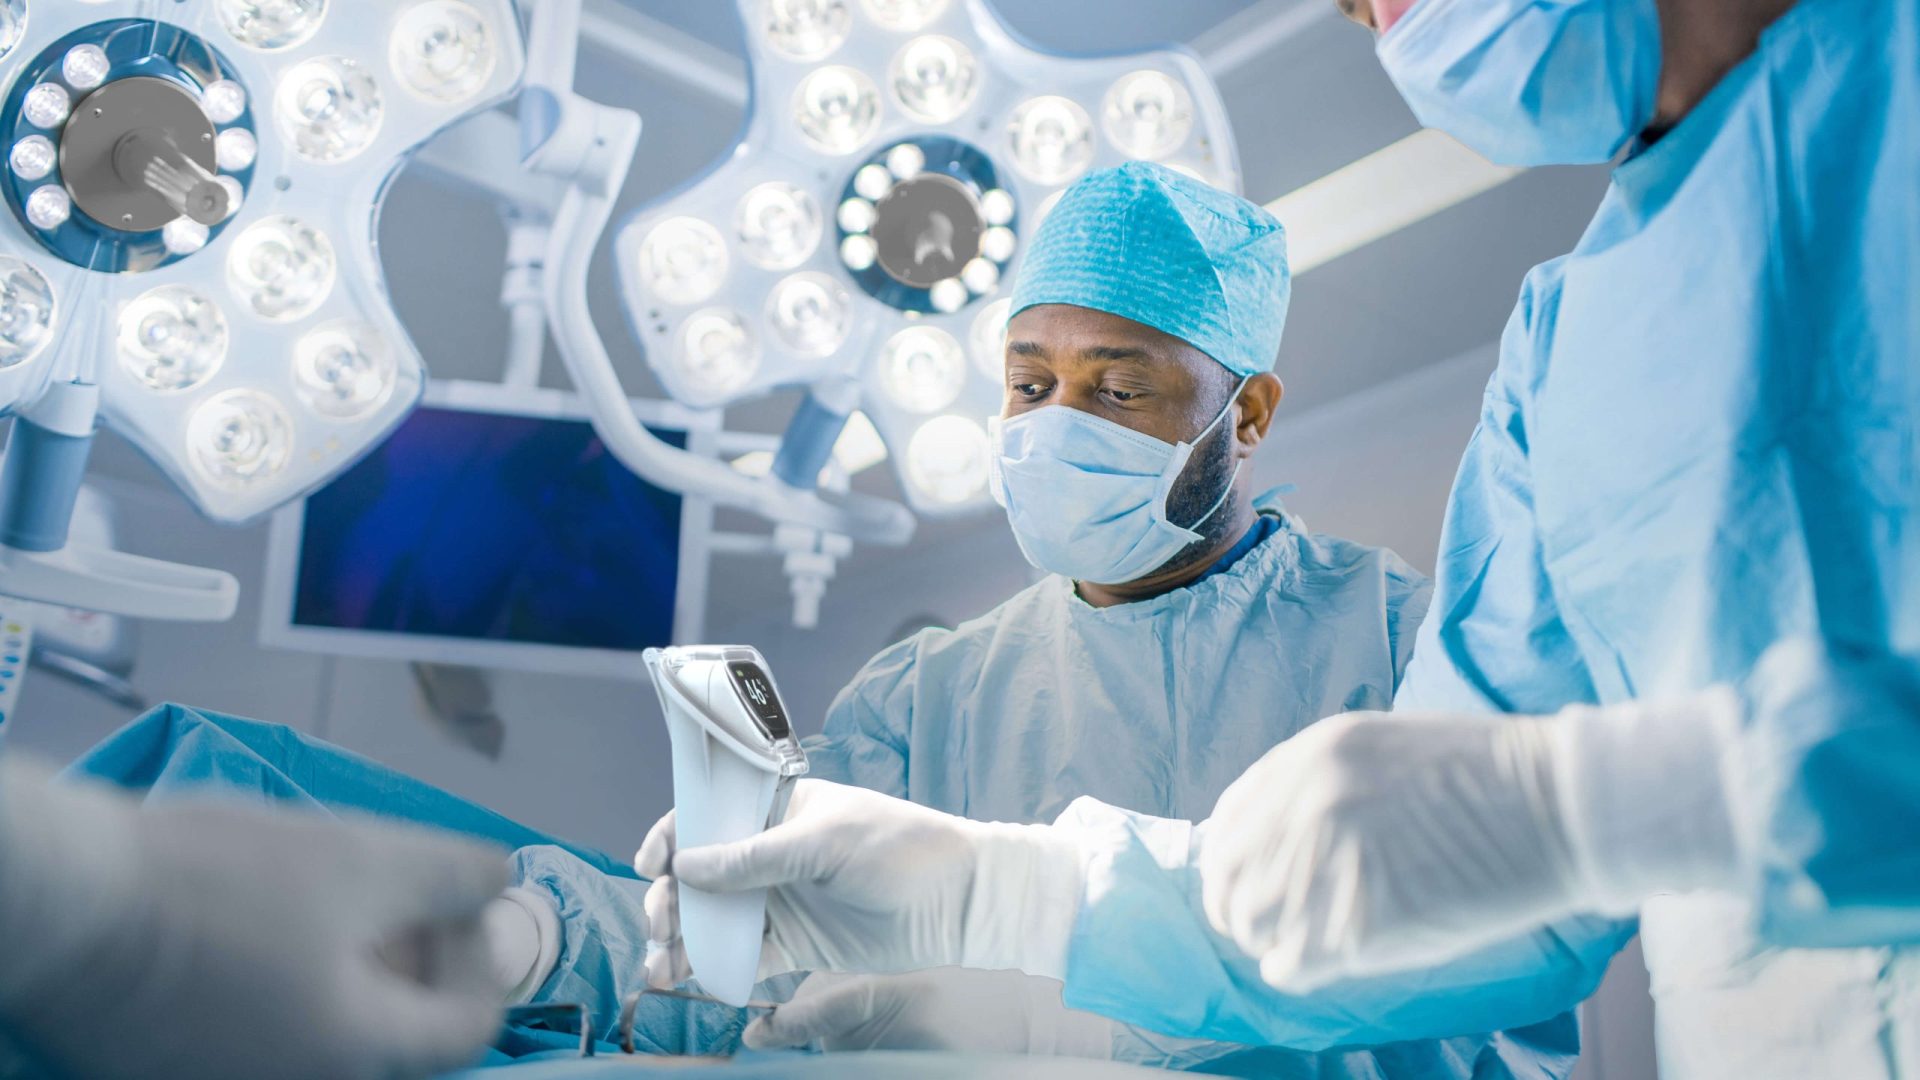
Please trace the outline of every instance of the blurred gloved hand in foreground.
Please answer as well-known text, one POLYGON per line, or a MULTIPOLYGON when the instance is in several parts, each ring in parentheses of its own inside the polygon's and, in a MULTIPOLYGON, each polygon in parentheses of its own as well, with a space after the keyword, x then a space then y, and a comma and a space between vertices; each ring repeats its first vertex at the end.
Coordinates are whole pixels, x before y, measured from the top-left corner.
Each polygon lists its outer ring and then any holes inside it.
POLYGON ((507 882, 505 853, 411 828, 280 814, 213 802, 182 802, 146 810, 117 792, 50 782, 38 771, 12 762, 0 769, 0 1021, 21 1045, 64 1073, 91 1078, 186 1076, 215 1080, 230 1077, 399 1078, 428 1076, 471 1062, 499 1028, 502 997, 481 926, 481 912, 507 882))
POLYGON ((796 784, 783 822, 748 840, 676 852, 672 813, 653 826, 634 861, 637 872, 654 879, 646 903, 650 927, 648 978, 652 986, 676 986, 692 975, 680 937, 677 903, 678 882, 716 893, 768 887, 767 926, 759 977, 794 971, 896 972, 946 966, 1021 971, 1058 978, 1064 973, 1068 940, 1078 908, 1082 870, 1077 845, 1049 827, 974 822, 856 787, 803 779, 796 784))
POLYGON ((1263 980, 1282 990, 1304 994, 1335 980, 1433 966, 1577 912, 1629 913, 1653 893, 1734 885, 1738 862, 1721 769, 1737 713, 1730 692, 1719 691, 1664 706, 1637 703, 1567 710, 1550 718, 1357 713, 1322 721, 1270 751, 1223 793, 1204 829, 1199 865, 1205 913, 1212 926, 1260 961, 1263 980))
POLYGON ((950 1050, 983 1053, 1073 1057, 1106 1060, 1112 1057, 1115 1022, 1095 1014, 1068 1009, 1062 1002, 1060 981, 1017 972, 940 968, 904 974, 859 976, 816 971, 802 983, 790 1001, 750 1024, 742 1036, 746 1046, 756 1049, 815 1046, 824 1051, 863 1050, 950 1050))

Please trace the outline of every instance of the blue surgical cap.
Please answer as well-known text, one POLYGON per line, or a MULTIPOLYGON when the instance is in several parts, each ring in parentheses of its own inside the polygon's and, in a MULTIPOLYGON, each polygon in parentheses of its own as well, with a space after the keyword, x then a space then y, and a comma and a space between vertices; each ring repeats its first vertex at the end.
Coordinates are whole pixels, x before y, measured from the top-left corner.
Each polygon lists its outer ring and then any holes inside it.
POLYGON ((1040 304, 1069 304, 1122 316, 1186 341, 1242 377, 1274 368, 1291 294, 1284 228, 1275 218, 1254 203, 1157 164, 1132 162, 1090 174, 1067 189, 1030 242, 1014 288, 1012 314, 1040 304))

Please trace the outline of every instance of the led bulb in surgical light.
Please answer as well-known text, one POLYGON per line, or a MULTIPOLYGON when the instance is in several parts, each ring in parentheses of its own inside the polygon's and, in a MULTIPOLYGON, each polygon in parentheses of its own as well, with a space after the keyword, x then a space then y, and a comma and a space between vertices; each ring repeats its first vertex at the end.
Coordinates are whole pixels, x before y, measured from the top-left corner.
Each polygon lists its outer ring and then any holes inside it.
POLYGON ((862 6, 874 22, 889 30, 900 32, 912 32, 922 29, 943 13, 948 6, 949 0, 862 0, 862 6))
POLYGON ((199 474, 212 484, 231 490, 243 490, 274 478, 286 467, 292 451, 293 427, 286 410, 278 400, 259 390, 234 388, 211 397, 194 411, 188 423, 187 440, 191 460, 199 474))
POLYGON ((221 131, 217 136, 215 142, 216 161, 220 169, 230 173, 243 171, 251 167, 257 158, 258 146, 255 136, 246 129, 237 127, 221 131))
POLYGON ((1005 378, 1005 354, 1008 326, 1012 305, 1011 297, 996 300, 984 307, 974 319, 969 337, 972 357, 977 368, 997 385, 1005 378))
POLYGON ((841 203, 836 215, 837 222, 841 229, 849 233, 864 233, 870 230, 876 219, 876 209, 873 203, 863 198, 849 198, 841 203))
POLYGON ((763 0, 762 30, 769 45, 775 52, 788 59, 806 62, 823 59, 839 48, 847 39, 852 21, 852 13, 847 0, 763 0))
POLYGON ((1005 226, 1011 223, 1015 214, 1016 204, 1011 194, 1003 189, 996 188, 984 192, 980 199, 982 216, 989 226, 1005 226))
POLYGON ((743 254, 750 263, 766 269, 779 270, 790 269, 805 261, 816 250, 822 236, 822 222, 818 204, 810 193, 789 183, 774 181, 755 186, 741 198, 735 213, 735 230, 743 254))
POLYGON ((226 258, 229 287, 258 315, 271 321, 286 322, 302 318, 318 309, 333 289, 338 265, 332 244, 322 231, 288 215, 262 219, 245 230, 234 242, 226 258))
POLYGON ((159 391, 180 391, 200 385, 213 376, 225 362, 229 347, 229 329, 223 313, 210 299, 186 285, 168 285, 148 291, 127 304, 121 311, 118 332, 118 353, 123 369, 146 387, 159 391))
POLYGON ((929 301, 936 310, 943 313, 955 312, 965 305, 969 298, 967 286, 958 278, 946 278, 935 282, 929 289, 929 301))
POLYGON ((925 168, 926 160, 924 151, 916 144, 909 142, 902 142, 889 149, 885 156, 885 166, 890 177, 903 181, 915 177, 925 168))
POLYGON ((210 236, 209 227, 184 216, 167 223, 162 230, 163 245, 168 252, 177 255, 188 255, 198 252, 206 246, 210 236))
POLYGON ((901 330, 886 342, 881 353, 879 375, 884 390, 890 400, 906 411, 922 414, 937 412, 953 404, 964 387, 967 375, 965 358, 958 342, 946 331, 930 326, 917 326, 901 330))
POLYGON ((728 269, 728 255, 725 242, 718 229, 707 222, 694 217, 675 217, 658 223, 647 235, 638 252, 638 270, 649 291, 663 301, 674 304, 695 304, 712 297, 725 281, 728 269))
POLYGON ((862 234, 848 235, 842 240, 840 251, 842 262, 850 269, 857 273, 865 271, 874 265, 878 252, 877 245, 870 235, 862 234))
POLYGON ((815 70, 801 81, 795 93, 793 105, 794 118, 802 135, 811 146, 824 153, 838 155, 852 152, 870 140, 878 126, 880 114, 879 93, 872 79, 858 69, 844 66, 830 66, 815 70))
POLYGON ((487 21, 471 5, 460 0, 428 0, 409 9, 396 24, 390 43, 390 62, 396 76, 411 91, 435 102, 459 102, 475 96, 493 75, 499 53, 487 21))
POLYGON ((54 296, 49 282, 29 263, 14 256, 0 256, 0 370, 15 367, 36 357, 51 338, 55 309, 54 296))
POLYGON ((62 76, 68 85, 77 90, 90 90, 102 85, 111 69, 111 62, 103 49, 95 44, 88 43, 75 46, 63 57, 61 68, 62 76))
POLYGON ((919 120, 932 123, 948 123, 962 115, 974 100, 980 83, 980 67, 970 50, 954 39, 938 35, 928 35, 912 39, 896 53, 889 68, 889 83, 899 104, 907 114, 919 120))
POLYGON ((44 129, 54 129, 65 122, 71 111, 71 96, 66 88, 56 83, 40 83, 27 92, 22 104, 22 115, 31 125, 44 129))
POLYGON ((1102 108, 1102 124, 1108 138, 1123 152, 1137 158, 1159 158, 1171 153, 1185 143, 1193 128, 1194 119, 1191 95, 1182 83, 1159 71, 1144 70, 1131 73, 1117 80, 1105 96, 1102 108))
POLYGON ((24 34, 26 22, 26 0, 0 0, 0 59, 9 54, 24 34))
POLYGON ((228 198, 228 204, 226 216, 229 220, 237 215, 242 208, 245 196, 245 190, 238 180, 230 176, 218 176, 215 181, 226 191, 228 198))
POLYGON ((909 440, 906 461, 908 478, 914 488, 936 502, 951 504, 964 503, 982 493, 986 487, 988 443, 987 434, 980 424, 959 416, 943 416, 927 421, 909 440))
POLYGON ((378 332, 369 327, 343 325, 327 326, 306 335, 296 344, 294 360, 295 386, 302 400, 317 414, 336 420, 356 420, 376 410, 389 399, 397 380, 397 366, 392 352, 378 332))
POLYGON ((201 91, 201 102, 203 110, 214 123, 223 125, 237 121, 245 111, 248 99, 245 89, 238 83, 231 80, 221 79, 210 84, 201 91))
POLYGON ((45 135, 29 135, 15 144, 9 153, 9 163, 13 172, 18 178, 28 181, 39 181, 50 174, 57 160, 57 149, 45 135))
POLYGON ((379 133, 384 117, 384 106, 378 84, 357 62, 338 56, 316 58, 297 65, 283 76, 276 92, 275 110, 282 132, 299 155, 319 163, 333 163, 350 159, 365 150, 379 133))
POLYGON ((1005 226, 994 226, 983 232, 981 240, 981 252, 985 257, 998 263, 1005 263, 1011 258, 1017 243, 1017 238, 1012 229, 1005 226))
POLYGON ((730 310, 715 308, 696 312, 687 319, 680 332, 676 356, 680 374, 697 398, 719 399, 744 387, 757 371, 760 356, 758 343, 751 329, 740 315, 730 310))
POLYGON ((855 174, 853 182, 856 193, 863 198, 876 202, 890 191, 894 183, 892 173, 884 164, 873 163, 861 167, 855 174))
POLYGON ((70 219, 72 211, 72 200, 66 189, 58 184, 47 184, 36 189, 28 196, 25 206, 26 215, 30 224, 39 229, 52 230, 61 227, 70 219))
POLYGON ((1093 158, 1092 125, 1087 111, 1071 99, 1051 94, 1028 99, 1015 109, 1007 128, 1008 145, 1015 168, 1031 179, 1042 184, 1062 184, 1085 170, 1093 158))
POLYGON ((847 289, 834 278, 814 271, 790 275, 776 285, 768 298, 767 316, 776 336, 786 347, 803 356, 820 357, 830 355, 844 343, 851 329, 851 298, 847 289))
POLYGON ((215 0, 216 9, 222 25, 235 40, 248 47, 261 50, 283 50, 305 42, 319 27, 326 14, 327 0, 215 0))
POLYGON ((965 264, 961 270, 960 280, 972 294, 983 295, 991 292, 999 285, 1000 273, 998 265, 990 259, 976 257, 965 264))

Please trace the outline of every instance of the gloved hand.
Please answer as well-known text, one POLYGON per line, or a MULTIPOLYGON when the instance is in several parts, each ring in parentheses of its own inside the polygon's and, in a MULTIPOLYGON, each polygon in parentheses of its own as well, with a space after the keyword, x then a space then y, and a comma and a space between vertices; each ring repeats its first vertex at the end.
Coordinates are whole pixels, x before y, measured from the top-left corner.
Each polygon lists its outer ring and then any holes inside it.
POLYGON ((1269 752, 1223 793, 1201 833, 1199 864, 1204 908, 1212 926, 1260 961, 1264 981, 1287 992, 1306 993, 1336 979, 1433 966, 1579 911, 1626 913, 1654 892, 1730 884, 1737 860, 1718 767, 1734 704, 1722 692, 1663 707, 1575 708, 1550 718, 1357 713, 1321 721, 1269 752))
POLYGON ((652 986, 675 986, 692 976, 679 935, 677 880, 713 893, 770 887, 760 978, 797 970, 891 972, 943 966, 1020 970, 1055 977, 1061 975, 1081 889, 1081 855, 1070 837, 1049 827, 972 822, 863 789, 806 779, 796 783, 783 822, 744 842, 676 851, 672 813, 655 824, 635 858, 635 869, 654 880, 645 902, 650 925, 648 977, 652 986))
POLYGON ((0 1018, 22 1046, 65 1074, 95 1078, 163 1076, 365 1078, 426 1076, 468 1063, 497 1031, 502 1010, 478 916, 507 881, 505 853, 407 828, 288 815, 211 801, 142 809, 119 794, 81 785, 55 784, 15 763, 0 768, 0 1018))
POLYGON ((807 977, 790 1001, 750 1024, 742 1035, 745 1046, 756 1049, 818 1045, 821 1050, 961 1050, 983 1053, 1110 1059, 1116 1022, 1095 1014, 1068 1009, 1063 1003, 1061 982, 1018 972, 940 968, 898 975, 849 975, 819 971, 807 977))

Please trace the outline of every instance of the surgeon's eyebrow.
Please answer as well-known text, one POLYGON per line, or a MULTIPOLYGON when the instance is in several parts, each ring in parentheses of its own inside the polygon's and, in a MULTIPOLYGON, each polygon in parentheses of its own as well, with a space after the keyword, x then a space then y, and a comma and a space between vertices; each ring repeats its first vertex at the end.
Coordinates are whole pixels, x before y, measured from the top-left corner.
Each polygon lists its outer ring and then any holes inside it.
POLYGON ((1080 358, 1101 361, 1146 364, 1155 360, 1154 355, 1145 350, 1133 347, 1104 345, 1093 345, 1079 350, 1080 358))
POLYGON ((1047 354, 1045 348, 1037 342, 1027 340, 1009 341, 1006 349, 1011 353, 1025 357, 1036 358, 1044 358, 1047 354))

